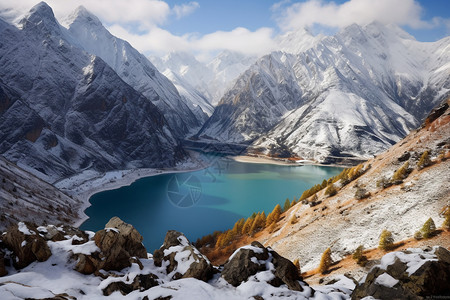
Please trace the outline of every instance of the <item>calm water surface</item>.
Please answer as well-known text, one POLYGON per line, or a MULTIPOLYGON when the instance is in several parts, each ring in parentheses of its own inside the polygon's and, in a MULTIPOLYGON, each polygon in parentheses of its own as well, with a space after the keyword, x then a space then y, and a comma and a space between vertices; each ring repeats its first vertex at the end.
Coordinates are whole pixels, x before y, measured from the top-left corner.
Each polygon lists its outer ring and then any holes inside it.
POLYGON ((80 228, 95 231, 102 229, 111 217, 117 216, 126 222, 132 224, 144 236, 144 243, 148 251, 152 252, 162 244, 167 230, 173 229, 183 232, 192 242, 204 235, 209 234, 216 230, 227 230, 239 219, 249 217, 253 212, 264 211, 270 213, 276 204, 283 205, 286 199, 299 198, 303 191, 322 181, 341 172, 342 168, 315 166, 284 166, 264 164, 240 163, 224 157, 217 159, 208 169, 191 172, 159 175, 140 179, 131 185, 114 190, 101 192, 91 197, 90 201, 93 205, 85 211, 89 218, 80 228))

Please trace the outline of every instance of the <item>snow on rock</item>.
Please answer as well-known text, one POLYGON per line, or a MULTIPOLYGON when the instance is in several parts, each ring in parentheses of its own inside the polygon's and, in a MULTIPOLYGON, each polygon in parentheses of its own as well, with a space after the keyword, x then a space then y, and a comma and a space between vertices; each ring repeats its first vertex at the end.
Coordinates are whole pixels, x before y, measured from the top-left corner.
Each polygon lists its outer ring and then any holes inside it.
MULTIPOLYGON (((194 278, 178 278, 171 272, 167 272, 168 262, 163 262, 160 267, 154 258, 143 258, 134 261, 128 266, 120 270, 110 271, 100 270, 96 275, 85 275, 75 270, 79 259, 76 254, 97 255, 102 250, 95 245, 94 232, 84 232, 90 239, 79 246, 72 244, 76 235, 72 235, 69 228, 63 226, 58 228, 65 231, 67 239, 59 241, 46 241, 53 254, 44 262, 34 262, 18 271, 11 266, 7 266, 8 275, 0 277, 0 299, 52 298, 61 295, 82 299, 134 299, 166 297, 173 299, 194 299, 198 300, 207 299, 249 299, 255 296, 259 296, 265 299, 349 299, 351 291, 347 288, 348 284, 344 284, 339 288, 337 283, 331 288, 315 292, 303 282, 299 282, 301 290, 290 289, 287 285, 276 281, 281 275, 277 272, 277 268, 286 269, 279 264, 284 260, 271 250, 264 248, 267 253, 267 259, 258 260, 258 265, 265 269, 252 275, 235 287, 226 282, 220 275, 216 274, 205 281, 194 278)), ((190 269, 194 263, 184 260, 188 248, 192 246, 183 235, 171 233, 163 253, 178 258, 169 263, 177 263, 178 271, 184 268, 183 264, 190 264, 190 269)), ((42 232, 51 230, 54 226, 39 226, 42 232)), ((5 259, 10 260, 15 253, 6 251, 5 259)), ((260 252, 259 248, 264 249, 253 245, 251 249, 260 252)), ((192 249, 191 255, 201 255, 192 249)), ((294 266, 297 276, 299 271, 294 266)), ((250 251, 248 247, 242 251, 250 251)), ((159 255, 155 253, 156 260, 159 255)), ((214 272, 220 272, 220 268, 214 272)))
POLYGON ((196 278, 205 281, 209 280, 212 277, 214 270, 209 260, 192 245, 182 233, 172 230, 167 233, 163 244, 160 249, 155 250, 153 257, 156 266, 162 267, 170 278, 180 279, 181 278, 196 278))
POLYGON ((366 159, 388 148, 418 126, 430 110, 449 94, 449 67, 441 62, 450 60, 449 47, 450 37, 433 43, 423 43, 416 41, 396 26, 385 26, 375 22, 365 26, 352 25, 333 36, 312 38, 307 32, 290 33, 285 36, 288 45, 291 39, 299 42, 296 50, 287 48, 282 52, 273 52, 260 58, 236 79, 233 86, 224 93, 213 114, 198 133, 198 137, 232 143, 250 143, 255 152, 284 157, 294 156, 326 163, 332 163, 350 159, 366 159), (309 37, 303 40, 294 36, 309 37))
POLYGON ((425 297, 437 295, 445 295, 448 291, 448 283, 450 279, 450 253, 447 249, 437 246, 432 248, 416 249, 407 249, 406 251, 389 253, 382 258, 380 264, 373 267, 362 281, 357 286, 352 294, 352 299, 360 299, 368 296, 372 296, 378 299, 394 299, 398 298, 407 299, 416 299, 418 296, 425 297))
POLYGON ((37 233, 29 229, 25 223, 23 222, 19 222, 18 225, 18 230, 24 234, 27 235, 34 235, 37 233))
POLYGON ((391 288, 395 286, 399 281, 388 274, 386 273, 384 273, 377 277, 375 284, 386 286, 386 287, 391 288))
POLYGON ((185 99, 181 96, 172 82, 157 70, 155 66, 143 55, 136 50, 126 41, 114 36, 105 28, 97 17, 81 6, 74 11, 65 21, 68 31, 82 48, 88 52, 102 58, 123 80, 137 91, 141 93, 160 109, 171 128, 176 136, 182 137, 192 129, 197 128, 203 123, 203 118, 197 119, 195 108, 191 103, 186 103, 185 99))

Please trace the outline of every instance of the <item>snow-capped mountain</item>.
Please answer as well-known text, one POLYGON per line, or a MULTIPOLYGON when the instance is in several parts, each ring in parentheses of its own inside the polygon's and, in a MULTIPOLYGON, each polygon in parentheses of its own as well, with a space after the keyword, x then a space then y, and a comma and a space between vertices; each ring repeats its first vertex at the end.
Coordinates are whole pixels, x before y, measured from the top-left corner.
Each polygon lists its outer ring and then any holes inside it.
POLYGON ((103 59, 107 64, 113 68, 120 77, 137 91, 141 93, 160 109, 175 134, 180 137, 184 137, 192 128, 196 128, 200 126, 204 123, 205 114, 195 114, 196 106, 192 105, 188 106, 178 92, 177 89, 171 81, 159 72, 149 60, 135 49, 127 42, 112 35, 102 24, 98 18, 81 6, 70 16, 65 21, 68 31, 87 52, 95 55, 103 59))
MULTIPOLYGON (((195 91, 194 92, 199 93, 213 105, 217 104, 224 93, 230 86, 234 80, 252 64, 256 61, 256 57, 248 56, 235 52, 227 51, 223 51, 210 61, 205 63, 198 61, 192 54, 185 52, 172 52, 163 57, 152 57, 150 58, 155 65, 163 74, 172 79, 176 76, 177 87, 179 86, 192 93, 192 87, 195 91)), ((203 109, 206 113, 208 108, 203 109)))
POLYGON ((164 117, 153 103, 121 79, 113 69, 99 57, 88 53, 81 49, 70 32, 60 25, 55 18, 51 8, 42 2, 33 8, 19 23, 19 28, 0 19, 0 135, 0 153, 8 159, 20 165, 24 165, 34 170, 40 177, 52 182, 63 177, 72 175, 85 169, 93 169, 99 171, 140 167, 163 167, 173 165, 185 156, 164 117))
MULTIPOLYGON (((197 135, 204 138, 214 138, 222 142, 251 143, 258 151, 273 155, 293 155, 323 161, 332 156, 353 156, 366 158, 387 148, 403 137, 413 128, 417 127, 429 111, 450 92, 450 37, 431 43, 420 43, 396 26, 385 26, 379 23, 373 23, 363 27, 356 25, 349 26, 334 36, 305 40, 312 47, 296 54, 274 52, 261 58, 236 80, 234 87, 226 92, 213 114, 197 135)), ((297 49, 304 49, 300 44, 297 49)))

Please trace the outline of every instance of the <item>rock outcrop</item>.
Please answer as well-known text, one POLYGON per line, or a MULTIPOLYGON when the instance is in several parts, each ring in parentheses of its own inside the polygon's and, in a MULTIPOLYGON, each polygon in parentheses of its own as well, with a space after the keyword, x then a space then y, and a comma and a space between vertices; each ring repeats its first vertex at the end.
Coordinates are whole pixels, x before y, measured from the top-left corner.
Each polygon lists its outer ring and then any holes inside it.
POLYGON ((450 252, 444 248, 440 247, 434 247, 423 250, 417 249, 411 249, 401 252, 393 252, 386 255, 382 258, 380 265, 374 267, 366 277, 364 281, 359 284, 352 293, 352 299, 361 299, 368 296, 378 299, 420 299, 437 295, 450 295, 450 287, 448 283, 450 282, 450 252))
POLYGON ((126 295, 130 293, 135 290, 147 290, 153 287, 158 285, 158 278, 155 274, 149 273, 151 274, 140 274, 135 277, 131 284, 128 284, 122 281, 117 281, 110 283, 103 291, 104 296, 108 296, 117 291, 119 291, 122 295, 126 295))
POLYGON ((163 244, 161 248, 155 251, 153 257, 155 266, 159 267, 166 266, 166 271, 169 276, 174 279, 187 278, 195 278, 200 280, 207 281, 211 278, 214 273, 214 269, 209 260, 196 249, 182 233, 172 230, 167 233, 163 244))
POLYGON ((91 255, 81 254, 75 255, 77 261, 76 270, 84 274, 91 274, 103 270, 109 271, 114 270, 119 271, 126 267, 130 267, 133 261, 140 263, 138 258, 148 258, 147 252, 142 243, 143 238, 133 226, 124 222, 119 217, 114 217, 106 224, 105 229, 95 232, 94 241, 100 251, 89 254, 91 255))
POLYGON ((287 285, 290 290, 303 291, 307 284, 303 282, 301 283, 302 278, 299 274, 298 270, 292 262, 281 256, 276 252, 269 248, 266 248, 258 242, 254 241, 250 246, 243 247, 239 249, 232 255, 224 266, 222 273, 222 277, 229 283, 234 286, 238 286, 243 282, 247 281, 249 277, 255 275, 260 272, 271 272, 273 276, 271 276, 272 278, 268 283, 277 287, 283 284, 287 285))
POLYGON ((27 266, 34 261, 46 261, 52 254, 44 238, 39 233, 35 224, 20 222, 19 223, 10 227, 3 238, 3 241, 7 248, 12 251, 12 256, 14 265, 17 269, 21 269, 27 266))

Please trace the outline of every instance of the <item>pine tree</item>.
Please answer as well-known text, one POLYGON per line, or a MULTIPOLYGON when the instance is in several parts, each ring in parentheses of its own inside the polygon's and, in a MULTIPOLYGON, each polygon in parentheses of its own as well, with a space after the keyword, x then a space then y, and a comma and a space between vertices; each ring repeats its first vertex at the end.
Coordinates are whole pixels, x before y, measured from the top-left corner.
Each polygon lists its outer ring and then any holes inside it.
POLYGON ((248 234, 246 235, 250 234, 250 230, 253 224, 254 218, 250 217, 245 221, 245 222, 242 229, 242 234, 248 234))
POLYGON ((297 204, 297 200, 295 196, 291 203, 291 207, 292 207, 297 204))
POLYGON ((268 227, 272 225, 273 224, 278 222, 281 214, 282 213, 281 206, 278 204, 277 204, 274 209, 267 217, 266 223, 266 227, 268 227))
POLYGON ((407 160, 402 167, 401 167, 393 174, 392 179, 393 182, 400 182, 404 179, 409 175, 409 163, 407 160))
POLYGON ((357 264, 363 266, 367 263, 367 257, 363 255, 363 249, 364 249, 362 245, 360 245, 355 251, 352 256, 353 259, 356 260, 357 264))
POLYGON ((298 270, 299 275, 301 275, 301 270, 300 266, 299 259, 295 259, 293 262, 294 265, 298 270))
POLYGON ((419 170, 424 168, 430 165, 431 165, 431 160, 429 156, 429 151, 425 151, 421 156, 419 161, 417 165, 419 169, 419 170))
POLYGON ((285 201, 283 208, 283 212, 285 212, 290 209, 291 205, 291 203, 289 199, 287 198, 285 201))
POLYGON ((319 267, 319 271, 322 275, 323 274, 329 269, 332 264, 331 253, 331 249, 329 248, 327 248, 322 255, 319 267))
POLYGON ((261 213, 259 213, 254 220, 252 225, 250 229, 250 234, 253 234, 259 231, 263 228, 264 228, 265 224, 265 215, 264 215, 261 213))
POLYGON ((394 240, 391 232, 385 229, 381 232, 379 243, 379 248, 383 250, 388 250, 393 247, 394 240))
POLYGON ((436 227, 434 222, 432 218, 429 218, 424 224, 421 230, 422 237, 426 239, 432 237, 434 234, 436 230, 436 227))
POLYGON ((245 223, 245 219, 243 218, 242 218, 238 220, 235 224, 232 230, 232 232, 236 235, 240 235, 242 234, 242 230, 245 223))
POLYGON ((330 184, 325 191, 325 195, 328 195, 329 197, 333 196, 337 194, 337 191, 335 187, 334 188, 334 184, 330 184))

